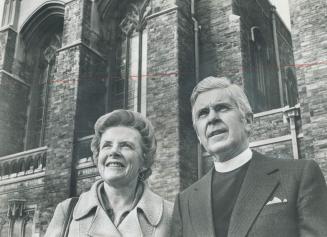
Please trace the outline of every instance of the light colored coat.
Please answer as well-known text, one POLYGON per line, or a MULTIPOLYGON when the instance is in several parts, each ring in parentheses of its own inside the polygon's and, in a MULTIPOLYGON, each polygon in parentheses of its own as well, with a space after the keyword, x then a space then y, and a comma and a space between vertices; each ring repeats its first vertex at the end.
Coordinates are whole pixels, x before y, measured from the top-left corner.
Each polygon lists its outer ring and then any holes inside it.
MULTIPOLYGON (((170 236, 169 231, 171 222, 172 210, 172 203, 166 201, 156 194, 154 193, 145 185, 141 198, 136 206, 123 220, 117 228, 110 219, 100 204, 97 195, 97 186, 100 182, 96 182, 89 191, 82 194, 81 195, 74 209, 72 223, 71 221, 68 237, 142 237, 166 237, 170 236)), ((68 199, 58 204, 52 219, 47 230, 45 237, 60 237, 65 219, 67 215, 67 209, 71 199, 68 199)))

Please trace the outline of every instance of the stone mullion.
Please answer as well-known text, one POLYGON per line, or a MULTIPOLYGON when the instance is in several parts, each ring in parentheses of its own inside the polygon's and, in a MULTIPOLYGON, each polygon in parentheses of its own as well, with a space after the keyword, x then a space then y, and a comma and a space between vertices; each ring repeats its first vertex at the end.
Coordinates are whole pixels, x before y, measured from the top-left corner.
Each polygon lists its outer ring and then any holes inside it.
POLYGON ((137 85, 137 112, 141 113, 141 109, 142 91, 142 55, 142 46, 143 42, 142 30, 138 32, 139 41, 138 50, 138 68, 137 85))
POLYGON ((1 24, 2 27, 6 27, 10 26, 15 28, 16 30, 18 20, 18 16, 20 9, 20 5, 22 0, 6 0, 4 4, 3 11, 2 19, 1 24))
POLYGON ((73 186, 74 172, 74 147, 77 110, 79 83, 83 75, 81 75, 82 67, 81 63, 82 51, 88 46, 83 44, 84 39, 83 35, 85 23, 83 17, 85 16, 84 11, 89 9, 84 5, 90 3, 90 1, 84 0, 77 0, 66 3, 65 10, 62 48, 58 50, 55 64, 56 70, 54 77, 50 82, 49 101, 45 139, 45 142, 50 148, 47 154, 48 159, 45 180, 45 184, 46 206, 53 208, 60 201, 69 197, 75 193, 73 186), (72 41, 76 43, 71 45, 72 41))
POLYGON ((17 32, 15 31, 11 28, 7 28, 1 31, 0 32, 0 70, 4 70, 8 72, 11 72, 14 59, 15 47, 17 35, 17 32))
POLYGON ((129 75, 130 57, 130 36, 128 35, 126 35, 126 51, 125 49, 126 55, 125 71, 124 86, 124 109, 127 109, 128 107, 128 92, 129 88, 128 84, 129 80, 129 75))

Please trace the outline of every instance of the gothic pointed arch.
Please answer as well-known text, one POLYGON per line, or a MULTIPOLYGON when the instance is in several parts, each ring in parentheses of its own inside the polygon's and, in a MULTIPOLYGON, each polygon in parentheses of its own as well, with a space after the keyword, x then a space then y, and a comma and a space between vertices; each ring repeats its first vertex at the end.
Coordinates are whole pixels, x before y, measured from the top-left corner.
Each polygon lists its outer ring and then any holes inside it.
POLYGON ((64 14, 64 3, 60 1, 47 1, 31 14, 23 24, 19 32, 20 38, 20 47, 22 52, 21 59, 21 74, 30 85, 29 102, 26 117, 24 145, 25 150, 42 146, 45 142, 45 134, 46 134, 48 98, 51 87, 51 82, 53 79, 56 66, 56 57, 57 51, 61 46, 61 42, 63 30, 64 14))
POLYGON ((61 1, 47 1, 36 9, 26 20, 22 25, 20 30, 20 34, 26 44, 29 44, 31 40, 37 36, 40 32, 53 24, 56 24, 58 21, 63 23, 64 13, 64 3, 61 1))

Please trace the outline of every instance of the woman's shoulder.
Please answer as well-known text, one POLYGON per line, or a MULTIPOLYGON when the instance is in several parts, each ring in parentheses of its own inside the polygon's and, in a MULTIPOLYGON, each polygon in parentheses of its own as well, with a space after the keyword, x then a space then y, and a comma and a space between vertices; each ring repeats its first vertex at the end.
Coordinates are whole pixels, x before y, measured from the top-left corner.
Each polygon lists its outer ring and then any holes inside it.
POLYGON ((58 206, 65 209, 68 208, 68 207, 72 201, 78 199, 78 197, 70 197, 72 198, 68 198, 64 200, 59 203, 58 203, 57 207, 58 206))
POLYGON ((61 234, 64 224, 65 221, 68 215, 70 202, 71 204, 73 199, 72 197, 61 202, 57 205, 52 218, 50 222, 46 232, 45 237, 59 237, 61 234))

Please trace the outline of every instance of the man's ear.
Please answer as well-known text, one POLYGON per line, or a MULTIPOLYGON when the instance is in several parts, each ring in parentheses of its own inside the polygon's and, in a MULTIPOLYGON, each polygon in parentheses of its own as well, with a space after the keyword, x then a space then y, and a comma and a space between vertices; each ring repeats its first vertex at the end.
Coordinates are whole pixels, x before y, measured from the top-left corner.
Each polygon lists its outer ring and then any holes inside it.
POLYGON ((194 122, 194 119, 193 121, 193 127, 196 134, 198 140, 200 144, 202 144, 198 133, 197 128, 194 122))
POLYGON ((250 134, 252 129, 253 121, 253 114, 251 113, 247 113, 245 116, 245 129, 248 134, 249 136, 250 134))

